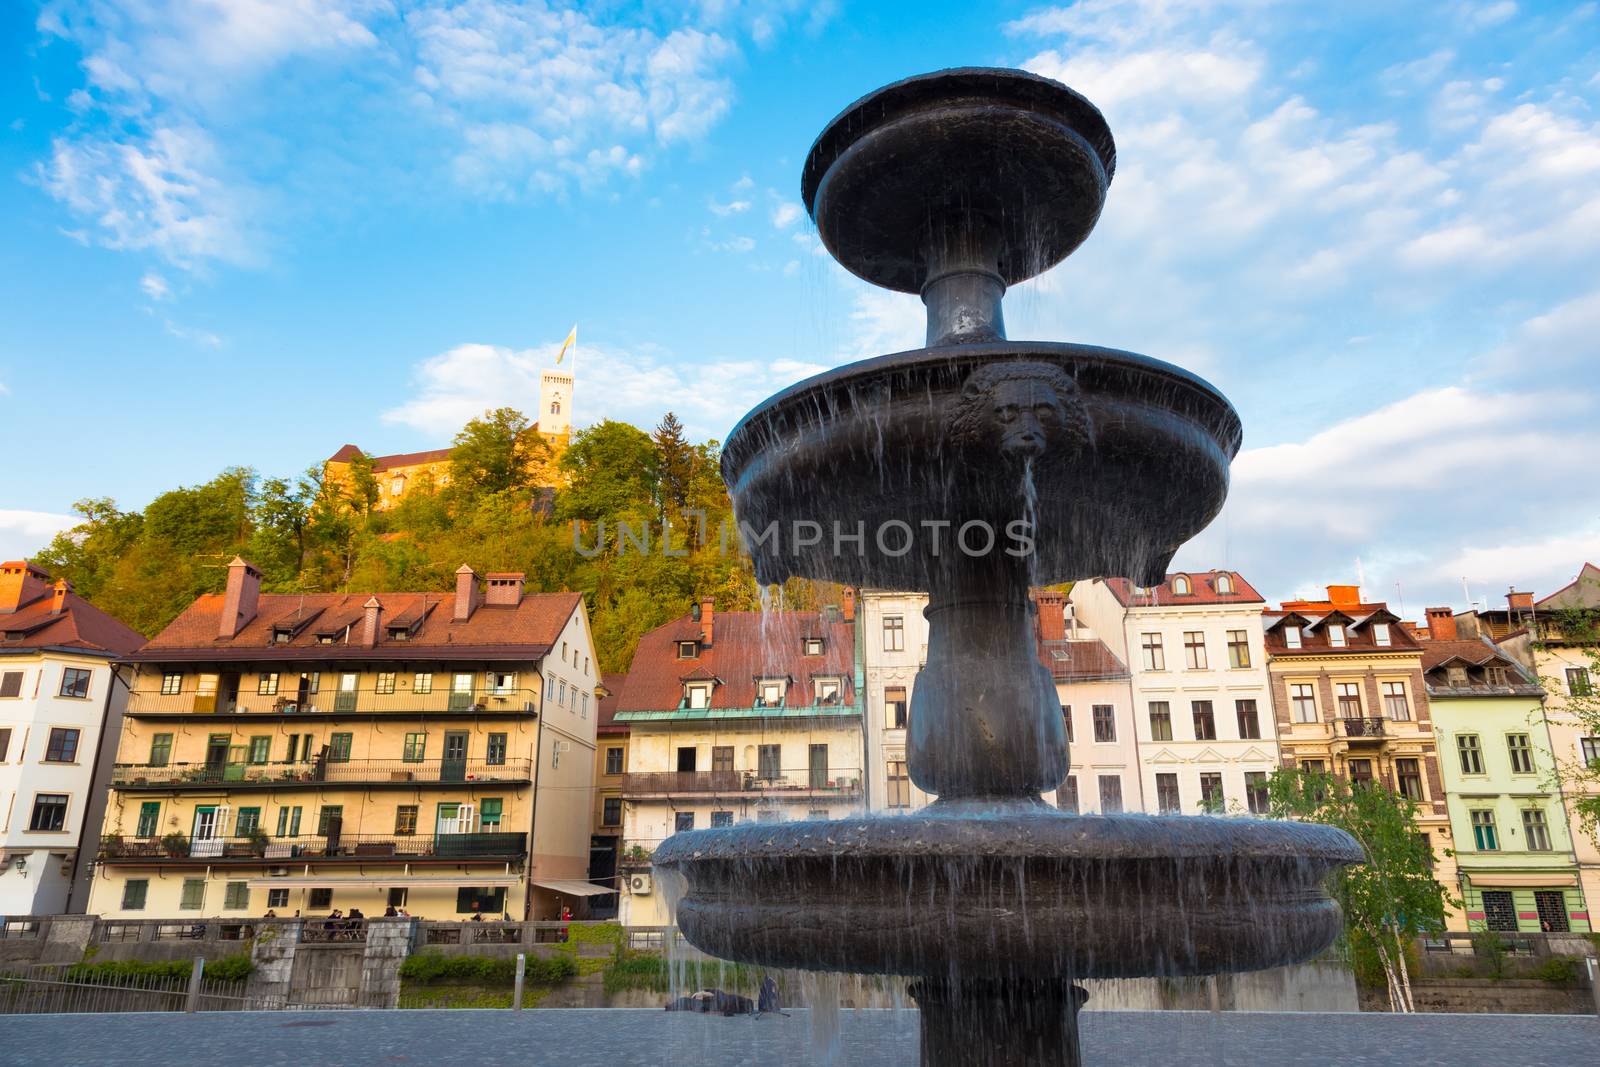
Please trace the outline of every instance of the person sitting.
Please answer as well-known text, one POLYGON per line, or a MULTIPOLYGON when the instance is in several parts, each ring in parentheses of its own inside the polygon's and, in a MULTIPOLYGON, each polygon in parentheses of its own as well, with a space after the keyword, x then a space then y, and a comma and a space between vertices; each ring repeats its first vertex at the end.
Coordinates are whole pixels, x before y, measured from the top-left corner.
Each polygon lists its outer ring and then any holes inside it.
POLYGON ((353 908, 349 912, 348 918, 352 923, 363 920, 366 918, 359 908, 353 908))
POLYGON ((396 908, 392 903, 385 908, 384 917, 389 918, 397 917, 398 913, 396 908))
POLYGON ((263 918, 268 919, 275 919, 277 918, 275 910, 269 908, 263 917, 263 918))

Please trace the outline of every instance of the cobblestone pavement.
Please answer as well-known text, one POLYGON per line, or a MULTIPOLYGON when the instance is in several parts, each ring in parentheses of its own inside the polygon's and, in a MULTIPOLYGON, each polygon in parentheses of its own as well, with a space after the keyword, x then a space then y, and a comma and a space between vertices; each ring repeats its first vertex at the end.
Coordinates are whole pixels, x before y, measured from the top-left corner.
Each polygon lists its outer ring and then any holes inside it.
MULTIPOLYGON (((476 1067, 810 1067, 814 1065, 914 1067, 917 1060, 916 1015, 908 1011, 842 1011, 832 1056, 827 1038, 815 1039, 810 1014, 801 1009, 788 1018, 708 1017, 652 1010, 427 1011, 0 1016, 0 1063, 10 1067, 363 1067, 468 1063, 476 1067)), ((1600 1019, 1576 1016, 1309 1014, 1090 1012, 1084 1016, 1085 1062, 1125 1067, 1192 1065, 1215 1067, 1337 1064, 1341 1067, 1394 1064, 1460 1067, 1563 1067, 1595 1063, 1600 1044, 1600 1019)))

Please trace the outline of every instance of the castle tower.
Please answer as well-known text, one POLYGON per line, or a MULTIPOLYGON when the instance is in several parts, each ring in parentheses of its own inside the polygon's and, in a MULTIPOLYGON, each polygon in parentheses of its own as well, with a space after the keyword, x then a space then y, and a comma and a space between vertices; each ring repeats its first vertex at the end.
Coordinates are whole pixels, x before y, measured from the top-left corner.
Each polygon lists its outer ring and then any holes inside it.
POLYGON ((570 433, 571 421, 571 408, 574 379, 571 374, 563 371, 547 369, 541 372, 539 406, 536 418, 539 430, 545 437, 565 441, 570 433))

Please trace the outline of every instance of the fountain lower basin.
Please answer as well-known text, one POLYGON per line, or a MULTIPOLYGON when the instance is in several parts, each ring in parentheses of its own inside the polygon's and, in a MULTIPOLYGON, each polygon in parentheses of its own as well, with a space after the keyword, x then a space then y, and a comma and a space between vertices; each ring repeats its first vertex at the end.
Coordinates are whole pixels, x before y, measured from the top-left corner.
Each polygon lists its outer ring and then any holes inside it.
POLYGON ((691 943, 720 958, 771 966, 975 980, 1051 974, 1074 979, 1197 975, 1255 970, 1303 961, 1327 949, 1340 931, 1340 913, 1320 885, 1328 871, 1364 858, 1352 839, 1336 829, 1307 824, 1234 818, 1071 815, 1040 803, 1005 806, 938 805, 912 815, 775 824, 760 823, 677 834, 656 850, 655 865, 686 879, 676 920, 691 943))

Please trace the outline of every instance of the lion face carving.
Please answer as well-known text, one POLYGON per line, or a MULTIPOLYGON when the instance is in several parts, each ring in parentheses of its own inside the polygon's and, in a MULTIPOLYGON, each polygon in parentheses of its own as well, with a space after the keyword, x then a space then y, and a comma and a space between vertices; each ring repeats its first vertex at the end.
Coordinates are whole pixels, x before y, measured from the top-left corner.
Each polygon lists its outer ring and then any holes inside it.
POLYGON ((1013 459, 1035 458, 1054 448, 1075 451, 1088 443, 1092 427, 1077 384, 1060 367, 1034 362, 987 364, 968 377, 948 422, 953 440, 966 447, 994 449, 1013 459))

